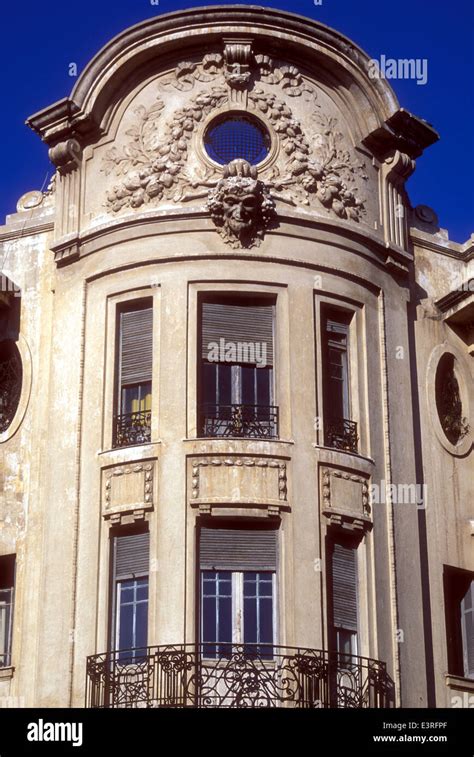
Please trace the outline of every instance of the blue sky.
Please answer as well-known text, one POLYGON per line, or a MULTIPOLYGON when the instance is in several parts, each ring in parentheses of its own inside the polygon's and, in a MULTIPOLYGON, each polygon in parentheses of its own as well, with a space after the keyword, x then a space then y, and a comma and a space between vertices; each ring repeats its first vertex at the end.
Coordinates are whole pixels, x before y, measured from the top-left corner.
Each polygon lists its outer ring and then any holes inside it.
MULTIPOLYGON (((427 204, 438 212, 441 226, 449 229, 450 237, 456 241, 465 241, 474 230, 474 153, 473 140, 474 104, 474 3, 470 0, 399 0, 385 3, 377 0, 324 0, 317 6, 313 0, 274 1, 257 4, 293 11, 331 26, 347 36, 375 58, 418 58, 427 60, 428 81, 420 86, 415 80, 390 81, 402 106, 431 123, 442 136, 418 161, 417 170, 407 184, 412 204, 427 204)), ((69 63, 76 62, 79 73, 94 54, 116 34, 133 24, 156 15, 184 8, 222 3, 160 0, 158 6, 151 0, 83 0, 79 3, 5 0, 1 13, 0 78, 3 108, 0 124, 1 165, 0 182, 0 223, 7 213, 14 212, 17 199, 26 191, 42 187, 51 170, 46 147, 23 122, 29 115, 70 93, 76 80, 69 76, 69 63)))

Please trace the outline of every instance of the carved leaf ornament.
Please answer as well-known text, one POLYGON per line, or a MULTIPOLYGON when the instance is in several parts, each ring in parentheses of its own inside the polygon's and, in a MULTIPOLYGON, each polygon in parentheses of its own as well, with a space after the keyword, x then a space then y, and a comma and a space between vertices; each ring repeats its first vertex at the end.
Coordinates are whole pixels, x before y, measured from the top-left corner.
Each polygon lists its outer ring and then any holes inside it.
POLYGON ((285 97, 304 97, 315 102, 316 93, 305 81, 296 66, 277 65, 268 55, 255 55, 251 66, 248 51, 239 46, 238 62, 232 61, 232 55, 208 54, 199 62, 181 62, 172 76, 160 84, 166 90, 190 91, 200 82, 208 84, 207 90, 199 91, 181 108, 174 111, 168 120, 164 121, 165 105, 160 95, 149 109, 140 104, 134 111, 136 122, 125 132, 130 139, 122 148, 113 147, 106 152, 102 170, 118 179, 107 192, 106 207, 115 214, 124 208, 137 208, 162 201, 183 202, 204 197, 221 236, 232 246, 252 246, 259 243, 274 214, 274 198, 295 206, 314 204, 314 200, 341 218, 358 222, 365 211, 364 200, 357 195, 357 179, 367 180, 364 163, 356 160, 344 143, 344 135, 337 128, 337 119, 314 110, 312 117, 313 129, 305 131, 285 100, 260 86, 255 86, 255 82, 279 86, 285 97), (221 194, 233 173, 226 166, 222 175, 222 167, 203 166, 200 172, 190 170, 187 164, 190 141, 198 126, 212 114, 230 103, 232 88, 247 88, 248 110, 271 124, 279 142, 279 159, 272 166, 264 184, 257 179, 256 169, 244 176, 241 164, 234 183, 241 187, 254 181, 257 195, 265 201, 267 210, 261 217, 259 230, 256 223, 250 224, 245 233, 234 233, 215 210, 216 187, 221 194))

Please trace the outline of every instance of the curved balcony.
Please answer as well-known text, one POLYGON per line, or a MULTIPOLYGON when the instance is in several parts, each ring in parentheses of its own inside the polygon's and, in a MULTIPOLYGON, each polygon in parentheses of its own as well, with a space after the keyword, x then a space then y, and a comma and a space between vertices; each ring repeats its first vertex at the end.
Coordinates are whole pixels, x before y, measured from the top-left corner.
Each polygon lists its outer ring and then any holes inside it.
POLYGON ((213 437, 267 439, 278 439, 278 407, 274 406, 258 405, 230 404, 231 405, 205 403, 199 407, 199 426, 201 435, 205 437, 213 437))
POLYGON ((279 707, 302 708, 383 708, 393 706, 393 684, 387 673, 385 663, 372 659, 312 649, 263 645, 187 644, 118 651, 87 657, 86 706, 96 708, 157 708, 161 707, 228 708, 279 707))

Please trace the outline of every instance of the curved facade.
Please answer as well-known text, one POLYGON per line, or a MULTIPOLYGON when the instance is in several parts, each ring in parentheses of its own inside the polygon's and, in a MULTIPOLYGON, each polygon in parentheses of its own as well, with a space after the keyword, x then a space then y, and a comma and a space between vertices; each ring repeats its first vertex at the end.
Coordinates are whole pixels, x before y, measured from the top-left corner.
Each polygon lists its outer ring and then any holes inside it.
POLYGON ((250 7, 221 6, 169 14, 137 25, 112 40, 87 66, 70 96, 27 119, 46 144, 56 171, 48 192, 26 194, 0 231, 6 287, 0 302, 9 336, 22 354, 21 395, 0 436, 2 475, 0 553, 10 576, 15 555, 15 577, 4 581, 9 630, 0 675, 0 694, 32 706, 101 706, 187 705, 254 706, 265 703, 293 706, 449 706, 473 690, 471 594, 473 574, 472 449, 472 297, 469 274, 473 243, 450 243, 429 207, 412 208, 404 188, 419 156, 438 136, 429 125, 401 108, 385 80, 370 78, 368 56, 338 32, 292 14, 250 7), (244 667, 259 683, 251 689, 242 676, 230 687, 227 676, 244 667), (283 671, 292 685, 281 687, 283 671))

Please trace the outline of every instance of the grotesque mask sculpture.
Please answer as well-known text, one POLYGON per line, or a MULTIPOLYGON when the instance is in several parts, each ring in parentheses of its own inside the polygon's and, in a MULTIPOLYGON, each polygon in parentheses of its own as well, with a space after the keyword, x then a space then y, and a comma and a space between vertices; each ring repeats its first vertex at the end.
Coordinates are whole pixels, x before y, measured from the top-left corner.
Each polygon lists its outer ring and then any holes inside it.
POLYGON ((224 168, 224 176, 209 193, 207 205, 211 213, 212 218, 224 240, 234 248, 258 246, 263 238, 264 232, 270 223, 275 213, 275 204, 263 182, 259 181, 257 177, 257 169, 246 161, 238 159, 231 162, 224 168))

